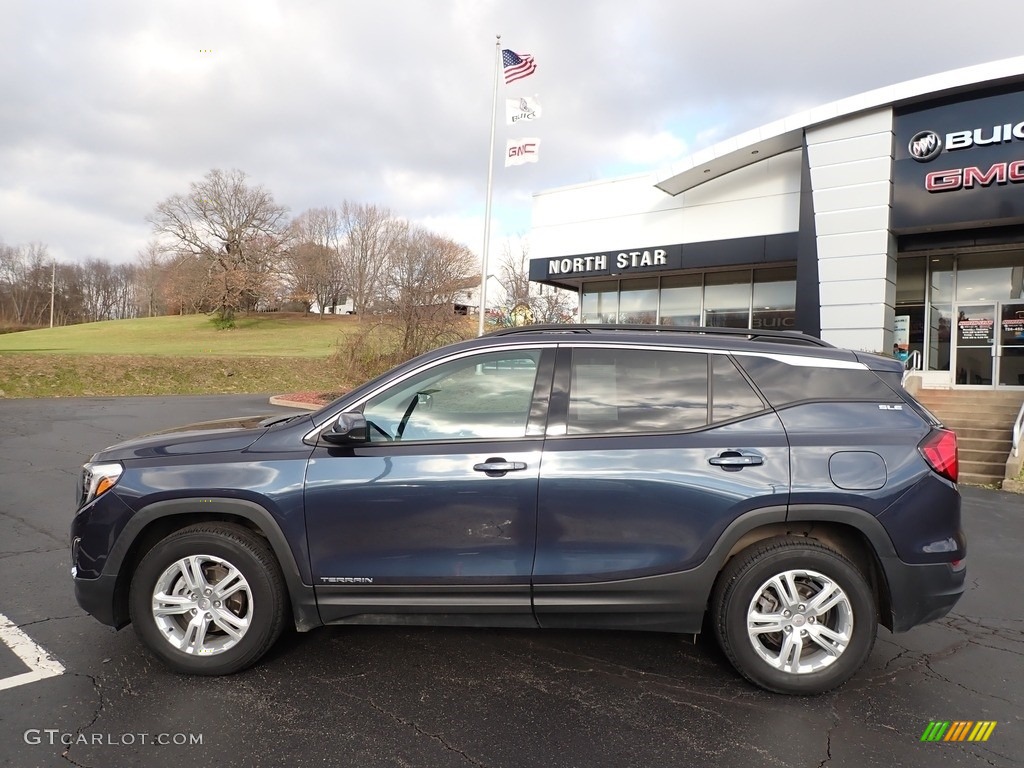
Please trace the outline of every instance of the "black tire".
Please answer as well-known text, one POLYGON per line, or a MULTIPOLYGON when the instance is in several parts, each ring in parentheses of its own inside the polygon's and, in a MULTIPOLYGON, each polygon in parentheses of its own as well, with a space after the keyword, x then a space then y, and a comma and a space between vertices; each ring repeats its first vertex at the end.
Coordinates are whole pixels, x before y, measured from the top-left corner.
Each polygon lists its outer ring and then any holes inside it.
POLYGON ((842 554, 815 540, 799 537, 780 537, 755 544, 733 557, 718 578, 712 597, 712 618, 719 645, 738 672, 754 684, 777 693, 811 695, 834 689, 849 680, 866 661, 873 647, 877 631, 877 607, 873 591, 859 569, 842 554), (825 583, 821 577, 842 592, 842 597, 833 608, 819 614, 811 607, 815 587, 824 595, 825 583), (812 595, 812 599, 795 606, 782 618, 786 601, 770 583, 773 577, 782 577, 778 583, 795 586, 798 594, 812 595), (752 636, 748 631, 748 611, 753 610, 755 597, 764 615, 765 630, 752 636), (838 629, 849 642, 841 643, 821 633, 838 629), (799 671, 793 669, 794 656, 787 653, 787 648, 800 655, 803 668, 799 671), (766 628, 778 624, 784 631, 773 632, 766 628), (798 642, 800 635, 824 638, 816 642, 809 637, 798 642), (778 616, 778 620, 767 620, 768 615, 778 616), (824 644, 833 648, 832 652, 825 651, 824 644), (777 647, 778 657, 770 660, 777 647))
POLYGON ((271 549, 262 537, 241 526, 222 523, 203 523, 180 529, 158 542, 144 557, 132 575, 129 597, 130 616, 137 634, 149 651, 176 672, 201 675, 228 675, 251 666, 270 649, 283 630, 288 600, 280 567, 271 549), (155 591, 159 585, 174 584, 173 595, 166 601, 192 601, 184 571, 175 571, 176 564, 193 557, 198 557, 199 568, 213 595, 187 613, 157 618, 153 609, 155 591), (228 581, 229 568, 236 569, 244 586, 212 607, 218 585, 228 581), (202 608, 208 618, 202 632, 192 631, 190 622, 203 623, 203 618, 195 616, 202 608), (186 652, 177 646, 179 631, 194 652, 186 652), (233 627, 239 638, 229 635, 221 626, 233 627), (239 629, 235 622, 244 622, 244 629, 239 629))

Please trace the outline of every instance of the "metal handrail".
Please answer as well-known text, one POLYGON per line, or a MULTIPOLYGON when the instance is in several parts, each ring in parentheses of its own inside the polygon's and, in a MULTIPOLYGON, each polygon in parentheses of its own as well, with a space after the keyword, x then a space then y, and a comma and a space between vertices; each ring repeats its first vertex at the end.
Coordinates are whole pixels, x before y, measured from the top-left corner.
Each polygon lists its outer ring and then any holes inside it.
POLYGON ((920 350, 912 350, 909 356, 905 367, 909 370, 917 371, 922 370, 922 366, 923 358, 920 350))
POLYGON ((1014 458, 1018 458, 1022 436, 1024 433, 1024 404, 1023 402, 1014 423, 1012 435, 1012 448, 1014 458))

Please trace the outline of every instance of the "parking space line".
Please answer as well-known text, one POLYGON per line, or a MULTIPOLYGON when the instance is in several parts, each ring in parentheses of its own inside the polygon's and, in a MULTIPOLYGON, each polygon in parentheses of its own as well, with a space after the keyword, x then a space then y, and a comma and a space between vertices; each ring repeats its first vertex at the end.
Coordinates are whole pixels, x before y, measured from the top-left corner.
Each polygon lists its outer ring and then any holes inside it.
POLYGON ((7 645, 31 671, 0 680, 0 691, 55 676, 63 674, 65 670, 61 664, 5 616, 0 613, 0 641, 7 645))

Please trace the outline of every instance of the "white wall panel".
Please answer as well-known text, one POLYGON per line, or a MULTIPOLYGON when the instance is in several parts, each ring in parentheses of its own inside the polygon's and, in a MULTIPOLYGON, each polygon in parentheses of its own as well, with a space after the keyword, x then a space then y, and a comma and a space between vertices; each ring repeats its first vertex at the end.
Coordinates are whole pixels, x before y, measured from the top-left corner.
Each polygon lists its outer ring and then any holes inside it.
POLYGON ((886 277, 888 272, 888 257, 885 253, 836 258, 818 261, 820 283, 867 279, 876 279, 880 277, 886 277))
POLYGON ((838 347, 867 352, 881 352, 887 349, 891 349, 891 341, 887 347, 882 343, 878 342, 879 335, 876 329, 823 329, 821 335, 822 339, 838 347))
POLYGON ((821 126, 807 127, 807 139, 809 144, 816 144, 846 139, 854 137, 886 132, 892 133, 893 127, 893 116, 891 108, 885 108, 821 126))
POLYGON ((894 284, 884 279, 872 278, 866 279, 822 282, 820 286, 821 304, 835 306, 851 303, 885 303, 895 288, 894 284))
POLYGON ((891 153, 893 133, 887 132, 816 144, 809 144, 809 155, 813 168, 887 156, 891 153))
POLYGON ((881 157, 840 164, 820 167, 812 170, 813 184, 814 190, 848 186, 886 180, 891 179, 892 162, 890 157, 881 157))
POLYGON ((817 244, 819 261, 824 259, 866 255, 884 253, 888 252, 890 236, 888 230, 881 229, 876 231, 849 233, 818 237, 817 244))
POLYGON ((886 306, 880 303, 862 304, 855 304, 854 303, 827 307, 823 306, 821 310, 821 329, 875 329, 884 327, 886 316, 886 306))
POLYGON ((886 203, 882 205, 822 213, 815 216, 816 229, 819 236, 875 231, 888 228, 890 208, 886 197, 886 203))
POLYGON ((892 184, 887 180, 868 183, 813 191, 814 209, 817 214, 832 212, 850 209, 863 208, 880 205, 879 200, 891 200, 892 184))

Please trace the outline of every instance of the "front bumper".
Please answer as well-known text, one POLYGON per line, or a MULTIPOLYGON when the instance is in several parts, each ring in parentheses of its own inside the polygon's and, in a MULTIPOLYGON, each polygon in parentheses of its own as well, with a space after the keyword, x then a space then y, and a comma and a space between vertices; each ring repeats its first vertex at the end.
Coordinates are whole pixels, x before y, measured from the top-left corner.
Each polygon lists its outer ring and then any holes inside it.
POLYGON ((115 615, 115 599, 116 575, 101 575, 97 578, 91 579, 80 578, 73 574, 75 597, 80 607, 103 624, 119 629, 129 623, 127 617, 115 615))

